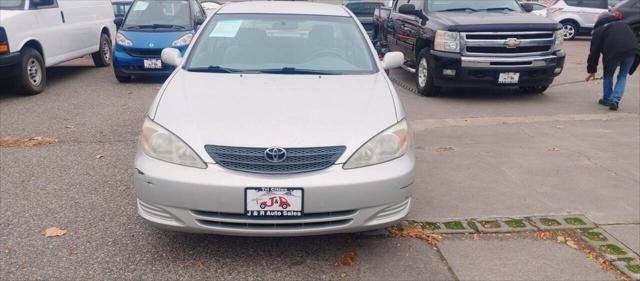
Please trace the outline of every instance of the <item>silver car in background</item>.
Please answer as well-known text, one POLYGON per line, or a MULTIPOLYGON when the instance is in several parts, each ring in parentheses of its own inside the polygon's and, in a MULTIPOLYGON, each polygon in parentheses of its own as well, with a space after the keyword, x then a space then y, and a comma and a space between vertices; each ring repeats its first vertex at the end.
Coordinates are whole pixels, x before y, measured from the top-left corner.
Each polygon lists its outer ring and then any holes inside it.
POLYGON ((364 231, 383 227, 397 222, 406 216, 410 210, 415 161, 411 134, 402 105, 384 70, 401 66, 405 58, 401 53, 389 52, 380 62, 372 45, 354 15, 342 6, 297 2, 243 2, 224 5, 203 25, 183 59, 177 49, 165 49, 162 53, 162 61, 178 67, 162 87, 149 111, 143 126, 135 166, 135 185, 139 215, 156 226, 180 231, 249 236, 292 236, 364 231))

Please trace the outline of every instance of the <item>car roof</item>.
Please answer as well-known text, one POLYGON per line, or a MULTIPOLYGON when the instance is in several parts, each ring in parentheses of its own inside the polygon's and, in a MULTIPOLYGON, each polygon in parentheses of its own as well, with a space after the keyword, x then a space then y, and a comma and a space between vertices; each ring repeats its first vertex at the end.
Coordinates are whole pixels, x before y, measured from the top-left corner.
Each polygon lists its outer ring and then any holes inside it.
POLYGON ((339 5, 306 2, 276 1, 251 1, 249 2, 234 2, 223 5, 217 13, 220 14, 283 14, 306 15, 316 15, 339 16, 344 16, 348 18, 349 14, 343 7, 339 5))

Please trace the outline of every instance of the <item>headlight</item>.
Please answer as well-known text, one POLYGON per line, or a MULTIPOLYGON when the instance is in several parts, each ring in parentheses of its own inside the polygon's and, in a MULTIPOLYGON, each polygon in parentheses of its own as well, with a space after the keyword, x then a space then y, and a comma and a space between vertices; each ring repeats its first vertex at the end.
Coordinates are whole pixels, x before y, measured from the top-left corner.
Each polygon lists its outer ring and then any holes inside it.
POLYGON ((140 140, 144 153, 153 158, 175 164, 204 169, 208 166, 204 162, 189 146, 176 136, 148 118, 146 118, 142 130, 140 140))
POLYGON ((554 51, 558 51, 562 49, 564 40, 564 30, 562 29, 555 31, 555 39, 554 43, 553 48, 554 51))
POLYGON ((132 46, 133 44, 131 41, 126 38, 123 34, 119 33, 117 33, 116 38, 116 43, 123 46, 132 46))
POLYGON ((186 45, 190 44, 193 38, 193 34, 190 33, 183 36, 179 39, 173 42, 172 45, 174 47, 186 45))
POLYGON ((438 31, 436 33, 434 44, 434 49, 439 51, 454 52, 460 52, 460 38, 458 32, 438 31))
POLYGON ((386 162, 403 156, 406 152, 410 144, 410 134, 407 122, 405 119, 388 128, 371 139, 356 151, 344 165, 343 169, 351 169, 374 165, 386 162))

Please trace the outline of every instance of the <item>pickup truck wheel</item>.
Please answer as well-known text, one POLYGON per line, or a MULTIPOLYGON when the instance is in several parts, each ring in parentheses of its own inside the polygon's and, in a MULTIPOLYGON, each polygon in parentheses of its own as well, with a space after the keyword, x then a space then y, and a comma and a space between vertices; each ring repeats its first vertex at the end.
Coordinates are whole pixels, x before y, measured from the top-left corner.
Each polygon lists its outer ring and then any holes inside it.
POLYGON ((571 22, 564 22, 562 23, 563 27, 563 36, 565 40, 571 40, 575 38, 578 32, 578 27, 575 23, 571 22))
POLYGON ((105 67, 111 64, 112 51, 112 47, 111 41, 108 35, 103 33, 100 38, 100 43, 99 50, 91 55, 94 63, 97 67, 105 67))
POLYGON ((427 96, 435 96, 439 94, 440 88, 434 85, 433 76, 431 70, 428 65, 428 61, 427 56, 429 50, 425 49, 420 52, 418 59, 418 65, 416 71, 416 79, 417 91, 420 95, 427 96))
POLYGON ((549 85, 543 85, 541 86, 529 86, 519 87, 522 92, 532 94, 536 94, 545 92, 548 89, 549 85))
POLYGON ((27 47, 23 49, 20 67, 19 85, 19 93, 23 95, 35 95, 40 93, 45 89, 46 83, 46 71, 42 56, 39 52, 31 48, 27 47))

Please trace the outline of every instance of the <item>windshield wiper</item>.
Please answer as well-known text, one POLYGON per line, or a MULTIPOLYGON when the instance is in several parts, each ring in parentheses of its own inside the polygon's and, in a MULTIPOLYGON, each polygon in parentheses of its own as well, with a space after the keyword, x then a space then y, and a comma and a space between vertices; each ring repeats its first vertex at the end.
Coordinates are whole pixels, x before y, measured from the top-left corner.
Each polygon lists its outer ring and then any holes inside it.
POLYGON ((151 28, 155 29, 162 28, 172 28, 181 29, 185 29, 185 26, 166 24, 153 24, 151 25, 139 25, 135 26, 141 29, 146 28, 151 28))
POLYGON ((517 11, 513 9, 508 7, 495 7, 493 8, 488 8, 483 10, 490 11, 506 10, 513 11, 517 11))
POLYGON ((324 71, 305 69, 300 69, 293 67, 282 67, 284 68, 276 69, 261 69, 256 71, 260 73, 281 74, 301 74, 322 75, 335 75, 339 73, 333 72, 324 71))
POLYGON ((462 11, 466 11, 477 12, 478 10, 471 8, 454 8, 450 9, 441 10, 438 12, 449 12, 462 11))
POLYGON ((219 73, 229 73, 244 72, 241 70, 235 69, 222 67, 220 66, 216 66, 210 65, 212 66, 204 67, 199 67, 189 68, 186 70, 193 72, 200 72, 219 73))

